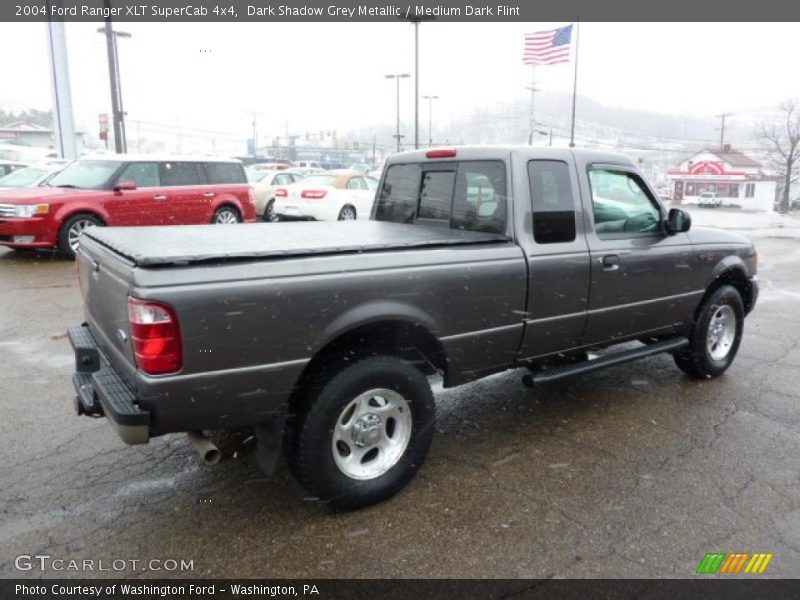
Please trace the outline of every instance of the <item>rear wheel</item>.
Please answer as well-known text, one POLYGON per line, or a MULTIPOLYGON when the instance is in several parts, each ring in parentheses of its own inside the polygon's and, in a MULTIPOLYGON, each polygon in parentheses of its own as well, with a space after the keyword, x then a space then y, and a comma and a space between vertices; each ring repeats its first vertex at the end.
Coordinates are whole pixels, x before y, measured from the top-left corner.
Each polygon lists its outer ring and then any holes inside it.
POLYGON ((418 370, 401 359, 388 356, 378 356, 364 359, 349 366, 315 389, 311 389, 297 412, 290 440, 289 463, 300 483, 318 500, 340 508, 357 508, 381 501, 395 494, 410 481, 423 462, 429 448, 434 431, 435 409, 432 392, 425 376, 418 370))
POLYGON ((270 199, 265 208, 263 216, 263 220, 269 222, 275 222, 279 220, 278 216, 275 212, 274 203, 275 203, 274 199, 270 199))
POLYGON ((230 206, 222 206, 215 211, 213 218, 213 224, 235 224, 241 222, 241 217, 236 209, 230 206))
POLYGON ((355 208, 349 205, 345 205, 340 211, 338 216, 338 220, 356 220, 357 216, 355 208))
POLYGON ((71 259, 75 259, 79 246, 79 239, 85 229, 91 226, 102 226, 103 222, 99 218, 94 215, 86 213, 81 213, 69 217, 62 225, 59 231, 58 242, 58 250, 64 256, 71 259))
POLYGON ((675 361, 678 367, 693 378, 709 378, 721 375, 732 363, 738 351, 743 331, 744 315, 744 307, 740 294, 733 286, 724 285, 713 292, 703 303, 693 324, 689 348, 675 355, 675 361))

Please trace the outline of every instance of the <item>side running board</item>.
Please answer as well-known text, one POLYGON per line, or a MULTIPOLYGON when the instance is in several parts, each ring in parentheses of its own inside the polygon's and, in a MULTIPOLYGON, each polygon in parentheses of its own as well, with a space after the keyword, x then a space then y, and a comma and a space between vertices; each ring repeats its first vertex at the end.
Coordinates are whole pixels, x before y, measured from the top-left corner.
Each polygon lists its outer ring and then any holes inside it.
POLYGON ((635 361, 653 355, 683 349, 689 345, 689 340, 683 336, 667 340, 644 345, 631 349, 607 354, 597 358, 566 366, 547 368, 525 376, 523 380, 526 385, 531 386, 560 380, 576 375, 590 372, 608 367, 635 361))

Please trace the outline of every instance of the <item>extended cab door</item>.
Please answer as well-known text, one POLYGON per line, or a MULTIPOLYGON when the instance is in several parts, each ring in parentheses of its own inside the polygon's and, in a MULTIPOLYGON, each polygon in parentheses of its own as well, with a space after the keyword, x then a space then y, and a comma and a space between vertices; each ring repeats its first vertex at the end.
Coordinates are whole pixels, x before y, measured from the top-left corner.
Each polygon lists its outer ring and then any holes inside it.
POLYGON ((664 332, 688 320, 692 310, 692 297, 696 295, 692 282, 692 247, 686 232, 669 237, 664 230, 665 210, 643 178, 632 166, 583 162, 581 179, 584 205, 587 216, 587 236, 591 257, 591 284, 587 325, 583 342, 589 344, 664 332))
POLYGON ((526 359, 569 350, 580 345, 587 315, 590 276, 589 253, 584 231, 583 207, 580 200, 577 173, 571 151, 547 152, 546 156, 533 150, 516 152, 513 157, 515 196, 518 200, 515 204, 518 242, 523 249, 528 263, 528 294, 526 311, 524 317, 525 329, 519 358, 526 359))

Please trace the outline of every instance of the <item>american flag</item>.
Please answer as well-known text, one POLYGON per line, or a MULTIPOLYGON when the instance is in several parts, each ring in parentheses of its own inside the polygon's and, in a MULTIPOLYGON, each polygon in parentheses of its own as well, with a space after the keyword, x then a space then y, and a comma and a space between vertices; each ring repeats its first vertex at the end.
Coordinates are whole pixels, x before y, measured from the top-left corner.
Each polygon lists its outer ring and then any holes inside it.
POLYGON ((567 26, 555 29, 526 34, 523 58, 524 65, 546 65, 570 62, 570 50, 573 24, 567 26))

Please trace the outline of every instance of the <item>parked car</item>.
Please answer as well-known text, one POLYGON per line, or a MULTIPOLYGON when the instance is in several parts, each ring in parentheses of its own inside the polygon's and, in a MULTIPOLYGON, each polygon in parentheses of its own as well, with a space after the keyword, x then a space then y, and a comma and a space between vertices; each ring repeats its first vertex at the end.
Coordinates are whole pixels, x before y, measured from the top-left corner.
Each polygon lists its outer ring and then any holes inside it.
POLYGON ((0 178, 0 190, 5 189, 35 187, 44 185, 66 166, 67 161, 36 164, 18 169, 0 178))
POLYGON ((292 163, 293 167, 300 168, 306 168, 319 169, 322 167, 318 161, 308 160, 299 160, 292 163))
POLYGON ((277 220, 344 220, 369 219, 378 183, 375 179, 347 171, 339 174, 312 175, 293 185, 279 188, 275 191, 274 210, 277 220))
POLYGON ((261 220, 273 222, 277 220, 274 210, 275 193, 278 187, 291 185, 303 179, 303 175, 292 170, 265 171, 248 169, 247 173, 248 179, 253 186, 256 217, 261 220))
POLYGON ((270 473, 283 449, 294 474, 318 502, 351 508, 378 502, 401 490, 421 467, 435 431, 435 405, 428 377, 438 373, 447 389, 512 368, 527 368, 523 382, 538 385, 662 353, 671 353, 678 367, 696 379, 719 377, 733 363, 742 337, 745 317, 757 303, 756 252, 749 239, 720 229, 692 228, 689 214, 675 207, 668 212, 633 162, 610 153, 524 146, 440 148, 396 154, 389 159, 370 221, 351 223, 301 223, 271 227, 267 236, 261 228, 90 228, 79 250, 78 272, 86 322, 68 328, 76 359, 77 414, 106 417, 125 443, 140 444, 169 432, 192 432, 190 439, 210 463, 219 458, 219 450, 200 431, 253 427, 257 465, 270 473), (630 190, 615 197, 626 217, 605 232, 598 231, 597 186, 630 190))
POLYGON ((115 155, 110 157, 80 159, 71 163, 51 179, 45 187, 0 191, 0 245, 17 249, 32 248, 55 248, 67 257, 74 257, 82 231, 90 226, 178 225, 213 223, 225 224, 256 220, 251 187, 247 182, 244 170, 239 161, 222 159, 115 155))
POLYGON ((27 163, 17 161, 7 160, 0 160, 0 177, 3 177, 14 171, 18 170, 27 166, 27 163))
POLYGON ((260 163, 256 163, 247 167, 251 170, 262 171, 267 171, 284 170, 289 169, 291 165, 285 162, 264 162, 260 163))
POLYGON ((707 207, 716 208, 721 206, 722 202, 721 198, 717 197, 714 192, 701 192, 698 198, 698 206, 703 207, 707 207))

